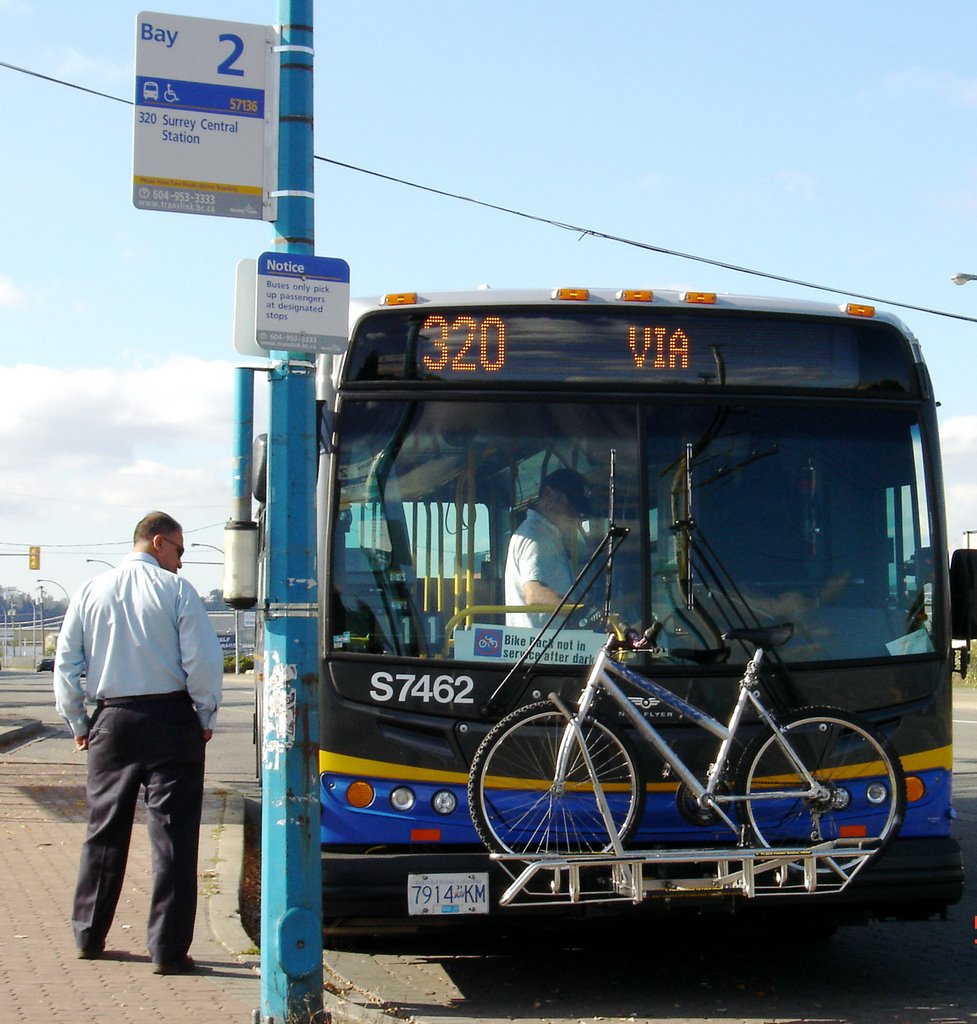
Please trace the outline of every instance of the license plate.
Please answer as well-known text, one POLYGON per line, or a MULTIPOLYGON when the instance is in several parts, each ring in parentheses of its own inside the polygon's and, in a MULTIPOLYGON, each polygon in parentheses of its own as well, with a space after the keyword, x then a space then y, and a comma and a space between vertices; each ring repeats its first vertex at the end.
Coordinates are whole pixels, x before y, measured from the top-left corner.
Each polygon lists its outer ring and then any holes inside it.
POLYGON ((408 906, 410 915, 447 915, 488 914, 488 874, 480 872, 467 873, 413 874, 408 876, 408 906))

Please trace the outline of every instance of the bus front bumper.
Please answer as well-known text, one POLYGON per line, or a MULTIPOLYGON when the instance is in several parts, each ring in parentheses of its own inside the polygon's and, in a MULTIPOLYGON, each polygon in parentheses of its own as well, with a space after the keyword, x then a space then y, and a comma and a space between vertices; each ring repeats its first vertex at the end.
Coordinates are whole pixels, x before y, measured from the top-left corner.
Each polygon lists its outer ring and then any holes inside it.
POLYGON ((457 851, 443 848, 396 852, 349 852, 341 849, 323 850, 323 914, 327 929, 365 931, 397 927, 419 928, 459 922, 408 913, 409 877, 440 874, 489 876, 488 918, 542 917, 675 916, 687 911, 701 914, 705 909, 748 916, 805 907, 818 915, 836 918, 838 924, 880 920, 920 920, 940 915, 961 898, 964 878, 961 850, 955 839, 948 837, 897 840, 876 864, 869 864, 842 893, 771 896, 753 900, 730 893, 698 893, 678 899, 654 895, 635 905, 628 903, 586 903, 548 907, 499 907, 498 897, 511 881, 509 875, 482 850, 457 851))

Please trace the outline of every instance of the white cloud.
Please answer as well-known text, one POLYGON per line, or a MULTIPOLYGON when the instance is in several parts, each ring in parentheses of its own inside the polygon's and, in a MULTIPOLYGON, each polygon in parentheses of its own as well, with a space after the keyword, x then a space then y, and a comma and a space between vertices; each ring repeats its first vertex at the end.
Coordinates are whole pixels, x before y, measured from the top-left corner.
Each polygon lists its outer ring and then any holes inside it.
POLYGON ((943 454, 945 491, 948 525, 948 545, 952 549, 966 545, 966 531, 977 529, 977 427, 977 414, 949 418, 941 423, 940 431, 943 454))
POLYGON ((233 377, 228 364, 176 357, 153 366, 93 369, 68 369, 31 365, 0 368, 0 385, 6 398, 0 421, 0 437, 8 472, 29 471, 36 466, 39 453, 50 470, 64 473, 76 466, 88 471, 126 464, 141 452, 169 452, 189 443, 197 448, 222 442, 229 436, 228 415, 233 377))
MULTIPOLYGON (((102 544, 119 542, 113 557, 126 551, 134 523, 147 511, 158 507, 176 516, 183 523, 188 539, 220 544, 220 529, 229 512, 234 374, 230 363, 175 356, 155 363, 94 369, 60 368, 37 365, 0 366, 0 448, 4 453, 4 485, 0 490, 0 551, 10 551, 18 545, 42 544, 44 572, 70 590, 90 571, 84 557, 103 554, 102 544), (218 523, 213 532, 192 533, 218 523)), ((32 581, 19 559, 5 558, 0 561, 0 583, 28 590, 32 581)), ((198 590, 220 585, 216 568, 198 582, 198 590)), ((259 415, 264 402, 263 389, 259 389, 259 415)))
POLYGON ((0 308, 12 308, 21 304, 25 299, 25 294, 16 284, 13 280, 7 277, 0 275, 0 308))

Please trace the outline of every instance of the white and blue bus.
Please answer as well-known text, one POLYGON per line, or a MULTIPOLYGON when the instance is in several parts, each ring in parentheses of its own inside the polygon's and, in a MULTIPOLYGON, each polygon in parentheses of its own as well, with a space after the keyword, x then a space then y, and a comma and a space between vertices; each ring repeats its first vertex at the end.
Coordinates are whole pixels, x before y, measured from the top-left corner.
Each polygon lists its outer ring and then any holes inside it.
MULTIPOLYGON (((938 915, 962 895, 962 860, 952 829, 951 677, 967 655, 951 642, 972 632, 971 563, 963 564, 952 603, 935 403, 918 342, 896 318, 866 306, 643 290, 563 289, 391 295, 356 306, 346 355, 322 360, 319 387, 323 445, 319 487, 321 623, 320 768, 325 915, 333 924, 427 923, 461 914, 517 915, 495 900, 505 878, 477 839, 465 798, 470 766, 479 741, 502 715, 553 691, 571 699, 605 635, 605 611, 634 627, 660 623, 659 651, 634 665, 722 718, 750 651, 720 638, 729 627, 791 621, 795 637, 778 651, 783 701, 797 706, 832 705, 858 711, 891 739, 908 778, 905 820, 896 843, 840 895, 770 897, 763 908, 789 913, 794 926, 938 915), (629 534, 614 556, 612 574, 601 561, 567 597, 569 616, 550 625, 552 643, 511 671, 534 638, 535 626, 517 625, 505 591, 506 547, 550 472, 567 468, 582 477, 592 494, 591 510, 567 545, 575 567, 584 566, 609 525, 609 452, 615 452, 613 517, 629 534)), ((715 839, 682 799, 681 789, 650 753, 642 768, 648 791, 637 844, 682 847, 715 839)), ((634 699, 692 765, 703 736, 636 693, 634 699)), ((678 902, 649 899, 617 912, 638 915, 692 910, 717 896, 707 892, 678 902)), ((750 914, 746 902, 724 894, 723 908, 750 914)), ((586 906, 550 911, 586 915, 586 906)))

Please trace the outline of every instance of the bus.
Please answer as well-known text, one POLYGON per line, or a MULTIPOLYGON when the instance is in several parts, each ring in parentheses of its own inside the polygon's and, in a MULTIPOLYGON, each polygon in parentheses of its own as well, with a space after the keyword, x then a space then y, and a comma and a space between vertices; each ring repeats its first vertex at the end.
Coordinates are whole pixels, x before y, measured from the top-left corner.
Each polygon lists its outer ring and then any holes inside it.
MULTIPOLYGON (((553 693, 572 701, 612 621, 657 630, 655 651, 635 656, 633 667, 723 719, 750 649, 721 639, 728 628, 792 622, 794 638, 777 651, 777 689, 785 707, 834 706, 856 711, 889 737, 907 775, 906 815, 896 842, 839 894, 776 894, 763 900, 763 912, 788 915, 793 927, 940 916, 962 896, 962 857, 953 834, 951 704, 952 674, 966 669, 967 648, 952 641, 973 636, 973 563, 949 567, 936 405, 919 344, 900 320, 875 308, 693 292, 569 288, 392 294, 354 306, 347 352, 320 358, 317 391, 320 413, 320 780, 324 915, 334 928, 419 927, 471 918, 518 920, 520 914, 587 917, 588 905, 526 911, 497 904, 509 875, 478 841, 465 798, 470 766, 479 743, 502 715, 553 693), (520 606, 505 589, 509 542, 557 470, 574 473, 589 494, 588 509, 561 538, 576 579, 558 606, 520 606), (622 540, 611 557, 597 557, 612 519, 622 540)), ((725 841, 649 751, 640 767, 648 792, 635 847, 695 847, 725 841)), ((750 917, 759 901, 707 892, 614 908, 620 916, 719 910, 750 917)), ((692 765, 704 735, 637 692, 631 699, 692 765)))

